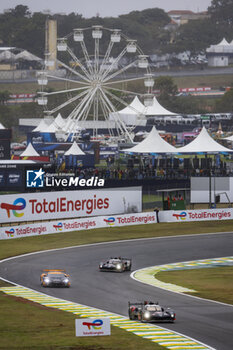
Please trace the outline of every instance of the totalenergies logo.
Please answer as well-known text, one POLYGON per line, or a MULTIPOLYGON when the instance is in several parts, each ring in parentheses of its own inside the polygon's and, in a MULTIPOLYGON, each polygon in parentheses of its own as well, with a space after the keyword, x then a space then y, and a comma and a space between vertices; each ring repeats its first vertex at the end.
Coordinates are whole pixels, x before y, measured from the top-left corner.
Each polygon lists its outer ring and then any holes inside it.
POLYGON ((182 220, 186 220, 187 213, 186 212, 182 212, 179 214, 173 214, 173 216, 177 218, 178 221, 179 219, 182 220))
POLYGON ((5 233, 6 233, 8 237, 14 237, 15 230, 12 228, 8 231, 5 231, 5 233))
POLYGON ((109 226, 113 226, 115 223, 115 218, 113 217, 109 217, 108 219, 104 219, 104 220, 109 226))
POLYGON ((60 221, 57 225, 53 225, 53 226, 56 230, 57 231, 62 231, 63 225, 60 221))
POLYGON ((102 329, 101 328, 101 327, 103 323, 103 321, 99 319, 97 319, 92 322, 83 322, 83 325, 88 327, 89 331, 91 328, 91 327, 96 330, 102 329))
POLYGON ((21 217, 25 214, 23 213, 18 213, 18 211, 22 211, 26 206, 26 202, 24 198, 18 198, 12 203, 14 204, 5 203, 1 203, 0 207, 1 209, 5 209, 7 213, 8 218, 10 218, 10 211, 12 210, 13 215, 16 217, 21 217))

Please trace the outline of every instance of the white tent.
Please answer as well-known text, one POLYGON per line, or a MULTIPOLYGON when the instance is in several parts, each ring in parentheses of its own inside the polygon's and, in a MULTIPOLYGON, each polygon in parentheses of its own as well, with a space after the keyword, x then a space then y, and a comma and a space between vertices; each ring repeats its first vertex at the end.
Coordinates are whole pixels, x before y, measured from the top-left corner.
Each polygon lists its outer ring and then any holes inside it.
POLYGON ((45 119, 42 119, 39 124, 34 130, 33 128, 33 132, 48 133, 55 133, 58 129, 58 128, 55 124, 54 126, 54 122, 53 122, 50 124, 49 125, 45 119))
POLYGON ((40 156, 39 152, 38 154, 37 152, 34 148, 30 142, 27 147, 22 153, 21 155, 20 153, 20 157, 33 157, 40 156))
POLYGON ((206 49, 206 52, 219 53, 232 53, 233 51, 233 47, 232 42, 230 43, 229 44, 225 38, 223 38, 221 42, 215 45, 211 45, 210 47, 206 49))
POLYGON ((81 149, 76 142, 75 140, 72 145, 64 154, 65 156, 72 155, 85 155, 85 154, 81 149))
POLYGON ((149 154, 156 153, 160 154, 173 153, 178 153, 178 149, 171 145, 162 138, 159 134, 159 133, 155 127, 154 126, 146 138, 134 147, 127 149, 122 150, 129 153, 151 153, 149 154))
POLYGON ((54 121, 52 124, 48 126, 41 130, 41 133, 54 133, 59 129, 54 125, 54 121))
POLYGON ((153 102, 151 106, 146 107, 145 111, 145 115, 148 116, 177 116, 177 114, 169 111, 167 110, 162 106, 161 106, 155 96, 153 99, 153 102))
POLYGON ((231 136, 223 138, 223 140, 224 140, 228 141, 233 142, 233 135, 231 135, 231 136))
POLYGON ((209 134, 205 127, 203 127, 201 131, 197 137, 195 139, 185 146, 179 148, 176 150, 180 153, 214 153, 229 152, 233 152, 233 150, 231 150, 223 146, 214 140, 209 134))
POLYGON ((49 125, 46 123, 45 119, 42 119, 39 124, 36 128, 31 131, 34 132, 41 132, 42 130, 46 130, 46 127, 47 129, 49 125))
POLYGON ((2 51, 0 54, 0 61, 7 60, 13 60, 15 59, 15 55, 10 51, 8 50, 4 51, 0 50, 2 51))
POLYGON ((110 120, 114 120, 118 118, 119 118, 127 125, 141 125, 145 126, 146 124, 146 119, 144 114, 145 108, 145 107, 140 101, 136 95, 134 99, 128 106, 121 110, 117 112, 110 113, 109 118, 110 120))
POLYGON ((25 50, 23 51, 22 51, 19 53, 15 55, 15 59, 22 59, 30 61, 42 61, 42 59, 34 55, 26 50, 25 50))
POLYGON ((63 128, 66 122, 62 117, 60 113, 59 113, 55 119, 53 123, 57 128, 63 128))
POLYGON ((222 45, 223 46, 227 46, 230 44, 228 42, 224 37, 221 42, 218 44, 216 45, 218 46, 222 45))
POLYGON ((5 129, 5 128, 2 124, 1 122, 0 124, 0 130, 5 129))

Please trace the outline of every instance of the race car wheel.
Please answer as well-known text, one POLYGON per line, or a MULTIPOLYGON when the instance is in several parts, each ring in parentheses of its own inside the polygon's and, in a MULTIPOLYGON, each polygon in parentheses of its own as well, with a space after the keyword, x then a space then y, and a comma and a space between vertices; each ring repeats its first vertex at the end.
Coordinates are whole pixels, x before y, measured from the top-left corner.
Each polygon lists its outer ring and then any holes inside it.
POLYGON ((136 315, 135 314, 129 313, 129 319, 131 320, 135 320, 136 319, 136 315))

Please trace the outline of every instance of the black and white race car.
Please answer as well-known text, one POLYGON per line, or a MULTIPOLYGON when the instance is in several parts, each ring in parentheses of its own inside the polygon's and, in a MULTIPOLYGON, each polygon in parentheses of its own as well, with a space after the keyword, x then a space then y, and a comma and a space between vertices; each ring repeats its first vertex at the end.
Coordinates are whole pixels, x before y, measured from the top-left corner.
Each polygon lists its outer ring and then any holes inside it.
POLYGON ((100 262, 99 266, 99 270, 104 271, 111 271, 120 272, 127 271, 131 271, 132 264, 132 260, 128 258, 116 257, 114 258, 112 257, 104 261, 100 262))
POLYGON ((157 322, 161 321, 170 322, 174 322, 176 319, 176 315, 174 311, 172 309, 168 308, 161 307, 158 303, 152 302, 148 302, 144 301, 146 302, 137 303, 133 303, 129 302, 128 305, 128 310, 129 318, 132 320, 138 320, 142 322, 157 322))

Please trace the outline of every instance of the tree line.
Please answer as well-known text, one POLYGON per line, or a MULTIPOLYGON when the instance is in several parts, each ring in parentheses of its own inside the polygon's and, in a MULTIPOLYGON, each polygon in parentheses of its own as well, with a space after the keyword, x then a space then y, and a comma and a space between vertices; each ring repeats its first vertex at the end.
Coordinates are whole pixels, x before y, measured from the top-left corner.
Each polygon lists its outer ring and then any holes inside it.
MULTIPOLYGON (((10 9, 4 13, 0 14, 0 36, 3 46, 12 46, 28 50, 39 57, 43 58, 44 54, 45 40, 45 22, 48 17, 57 20, 58 28, 58 37, 62 37, 72 32, 74 28, 85 28, 94 25, 103 25, 104 27, 121 29, 127 36, 133 39, 137 39, 139 45, 146 54, 175 53, 182 52, 190 50, 193 55, 205 50, 209 45, 218 43, 224 37, 229 41, 233 40, 233 0, 213 0, 207 10, 209 18, 201 20, 192 20, 185 24, 180 26, 172 33, 166 29, 166 25, 170 23, 171 19, 162 9, 156 8, 152 8, 141 11, 133 11, 128 14, 115 17, 107 17, 103 18, 99 17, 85 18, 80 14, 73 12, 69 14, 56 14, 50 15, 39 12, 32 13, 27 6, 22 5, 18 5, 14 8, 10 9)), ((103 37, 103 41, 108 39, 103 37)))

